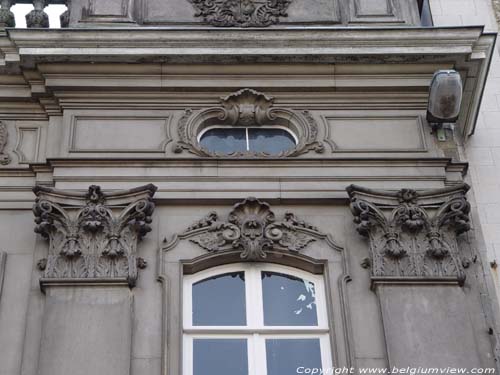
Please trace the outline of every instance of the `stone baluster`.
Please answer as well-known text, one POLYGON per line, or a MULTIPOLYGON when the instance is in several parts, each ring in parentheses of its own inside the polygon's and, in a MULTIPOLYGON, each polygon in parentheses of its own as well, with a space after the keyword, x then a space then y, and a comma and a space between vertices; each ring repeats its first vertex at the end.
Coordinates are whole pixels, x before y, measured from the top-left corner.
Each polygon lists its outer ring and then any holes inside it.
POLYGON ((66 7, 67 5, 67 10, 60 15, 60 20, 61 28, 65 28, 69 27, 70 19, 70 14, 71 0, 66 0, 65 3, 66 7))
POLYGON ((49 28, 49 19, 47 13, 45 13, 44 8, 48 5, 46 0, 33 0, 33 4, 34 8, 31 12, 26 15, 26 22, 28 28, 49 28))
POLYGON ((13 4, 13 0, 1 0, 0 3, 0 27, 15 27, 15 17, 11 10, 9 9, 11 8, 13 4))

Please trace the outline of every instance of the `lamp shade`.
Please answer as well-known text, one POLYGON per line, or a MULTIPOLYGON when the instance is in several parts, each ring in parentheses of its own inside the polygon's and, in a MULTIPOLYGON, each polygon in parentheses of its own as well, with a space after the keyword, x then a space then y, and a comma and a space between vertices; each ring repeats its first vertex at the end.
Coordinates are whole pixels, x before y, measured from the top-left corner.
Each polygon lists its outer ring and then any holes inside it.
POLYGON ((462 98, 462 93, 463 89, 462 82, 460 75, 456 70, 438 70, 434 75, 430 85, 428 106, 427 113, 427 120, 431 123, 449 123, 456 122, 459 115, 462 98))

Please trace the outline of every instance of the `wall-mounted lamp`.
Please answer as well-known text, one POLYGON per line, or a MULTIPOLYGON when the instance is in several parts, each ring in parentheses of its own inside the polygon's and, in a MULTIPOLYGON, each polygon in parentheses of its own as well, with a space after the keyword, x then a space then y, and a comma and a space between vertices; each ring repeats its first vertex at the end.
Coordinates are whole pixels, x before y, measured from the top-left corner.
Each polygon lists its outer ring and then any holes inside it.
POLYGON ((460 111, 463 87, 460 75, 456 70, 440 70, 435 72, 430 85, 427 113, 427 120, 434 130, 438 131, 438 137, 441 141, 444 136, 443 124, 452 124, 457 121, 460 111))

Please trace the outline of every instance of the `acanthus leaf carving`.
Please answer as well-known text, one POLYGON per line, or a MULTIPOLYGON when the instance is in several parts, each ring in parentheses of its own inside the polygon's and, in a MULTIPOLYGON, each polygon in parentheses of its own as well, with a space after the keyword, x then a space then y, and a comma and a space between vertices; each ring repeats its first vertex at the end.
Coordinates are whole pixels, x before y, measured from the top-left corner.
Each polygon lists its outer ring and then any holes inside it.
POLYGON ((137 278, 137 267, 146 264, 137 258, 137 242, 151 230, 152 215, 155 207, 152 200, 156 187, 149 185, 123 192, 103 194, 99 186, 92 185, 85 194, 72 193, 44 187, 36 187, 34 191, 37 197, 33 210, 36 224, 35 232, 40 234, 49 241, 49 255, 43 263, 44 272, 42 280, 59 279, 94 279, 101 280, 124 279, 133 287, 137 278), (126 205, 123 209, 123 200, 126 205))
POLYGON ((282 221, 277 221, 275 215, 271 209, 269 204, 253 197, 249 197, 239 203, 235 204, 226 221, 221 221, 216 213, 212 212, 188 228, 182 235, 209 252, 220 252, 236 250, 240 251, 240 257, 244 260, 262 260, 266 259, 268 251, 281 251, 298 253, 318 238, 326 237, 317 228, 297 218, 293 213, 286 212, 282 221))
POLYGON ((465 197, 468 187, 464 184, 453 188, 442 189, 437 191, 419 192, 409 189, 404 189, 395 193, 371 190, 352 185, 347 188, 351 201, 350 205, 357 231, 370 240, 370 251, 372 267, 372 277, 376 279, 384 278, 441 279, 447 280, 453 279, 462 284, 465 278, 457 240, 458 235, 471 229, 469 216, 470 206, 465 197), (434 199, 437 203, 428 203, 434 199), (370 197, 375 197, 373 202, 370 197))
POLYGON ((322 142, 318 140, 319 134, 319 127, 311 113, 305 110, 299 111, 274 106, 274 98, 254 90, 246 88, 224 97, 220 98, 220 106, 209 108, 196 112, 191 109, 186 109, 177 126, 179 140, 174 147, 174 153, 182 153, 184 149, 197 156, 206 157, 296 157, 311 151, 318 153, 323 153, 325 148, 322 142), (218 126, 251 127, 267 126, 271 127, 275 126, 288 128, 298 137, 297 146, 280 153, 271 155, 263 152, 237 152, 229 154, 220 154, 203 148, 198 141, 198 137, 202 130, 214 124, 218 126))
POLYGON ((196 10, 195 17, 202 17, 204 21, 214 26, 221 27, 264 27, 279 23, 281 17, 286 17, 288 7, 292 0, 192 0, 190 1, 196 10))

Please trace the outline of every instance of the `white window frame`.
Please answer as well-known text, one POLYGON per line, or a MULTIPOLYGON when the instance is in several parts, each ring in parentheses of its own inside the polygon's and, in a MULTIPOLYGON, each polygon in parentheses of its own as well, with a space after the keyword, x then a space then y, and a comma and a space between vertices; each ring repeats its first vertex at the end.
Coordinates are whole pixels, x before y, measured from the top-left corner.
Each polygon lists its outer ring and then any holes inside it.
MULTIPOLYGON (((288 127, 282 126, 277 125, 275 126, 255 126, 237 127, 240 128, 245 128, 246 146, 246 151, 250 153, 249 132, 249 128, 256 129, 280 129, 285 131, 291 135, 294 140, 296 147, 298 144, 298 138, 288 127)), ((215 129, 233 129, 236 127, 212 125, 204 129, 198 134, 197 139, 198 144, 201 144, 201 139, 204 134, 210 130, 215 129)))
POLYGON ((327 304, 325 288, 325 280, 323 275, 316 275, 290 267, 263 263, 244 263, 216 267, 193 274, 184 276, 183 285, 183 375, 193 375, 193 340, 202 338, 221 339, 247 339, 247 354, 249 375, 262 375, 267 374, 267 367, 265 341, 268 338, 281 339, 310 338, 319 339, 323 369, 332 368, 332 356, 327 311, 327 304), (196 282, 219 275, 235 272, 245 272, 245 285, 247 326, 192 326, 192 287, 196 282), (275 272, 303 279, 314 283, 316 298, 317 326, 264 326, 263 301, 260 272, 275 272))

